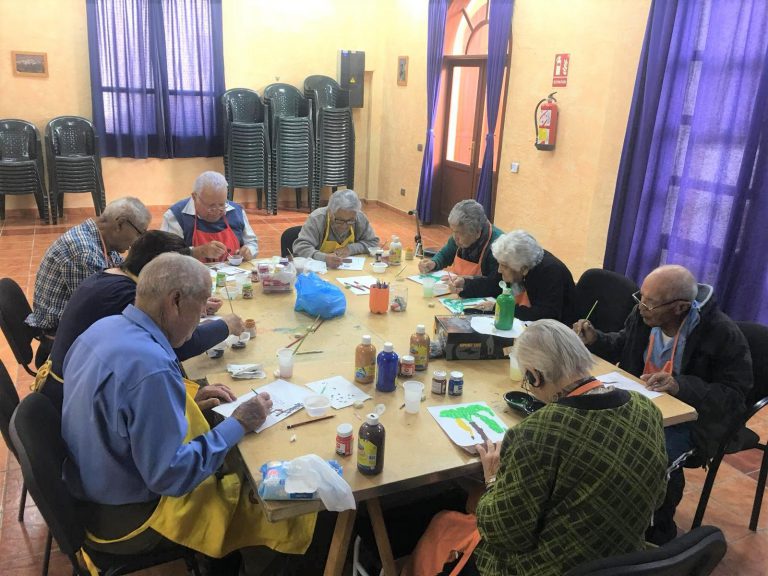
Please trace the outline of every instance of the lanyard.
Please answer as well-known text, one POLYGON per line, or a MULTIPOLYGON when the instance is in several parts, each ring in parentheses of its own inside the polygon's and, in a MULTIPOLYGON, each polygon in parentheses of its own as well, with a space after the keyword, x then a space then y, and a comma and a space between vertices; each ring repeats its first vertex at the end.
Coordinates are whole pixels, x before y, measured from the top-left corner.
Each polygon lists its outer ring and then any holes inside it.
POLYGON ((591 377, 584 381, 576 388, 569 393, 568 393, 566 397, 572 397, 582 395, 594 389, 603 385, 601 381, 593 377, 591 377))

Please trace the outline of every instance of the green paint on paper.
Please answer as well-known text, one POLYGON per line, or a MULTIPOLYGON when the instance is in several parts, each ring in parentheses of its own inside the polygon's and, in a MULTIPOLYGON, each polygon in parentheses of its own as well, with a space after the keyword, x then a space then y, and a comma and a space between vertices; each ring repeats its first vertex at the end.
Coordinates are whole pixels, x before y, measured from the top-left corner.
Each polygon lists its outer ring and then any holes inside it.
POLYGON ((469 405, 443 410, 438 414, 442 417, 458 419, 464 419, 469 423, 474 416, 483 421, 490 429, 497 433, 502 433, 503 429, 494 418, 495 414, 490 407, 479 404, 469 404, 469 405), (486 411, 488 415, 484 414, 486 411))

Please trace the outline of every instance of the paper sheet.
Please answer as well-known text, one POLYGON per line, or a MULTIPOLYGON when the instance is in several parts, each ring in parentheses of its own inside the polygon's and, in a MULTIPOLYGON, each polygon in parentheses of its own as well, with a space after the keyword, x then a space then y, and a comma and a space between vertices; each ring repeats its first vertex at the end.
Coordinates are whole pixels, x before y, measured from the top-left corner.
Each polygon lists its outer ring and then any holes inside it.
POLYGON ((438 270, 440 271, 435 271, 428 274, 419 274, 408 276, 408 279, 413 281, 419 284, 423 284, 423 282, 426 277, 430 277, 434 278, 436 282, 440 282, 443 278, 443 277, 448 276, 448 272, 444 270, 438 270))
POLYGON ((350 262, 345 262, 341 264, 338 268, 340 270, 347 270, 362 271, 364 267, 365 261, 365 256, 350 256, 345 258, 345 260, 353 260, 350 262))
POLYGON ((232 266, 227 263, 220 262, 218 263, 208 264, 209 267, 217 272, 224 272, 228 276, 235 276, 243 274, 250 274, 250 270, 242 268, 232 266))
POLYGON ((305 263, 304 267, 304 271, 307 272, 311 271, 321 275, 327 273, 327 264, 323 261, 313 259, 309 258, 305 263))
POLYGON ((492 442, 497 442, 503 439, 507 426, 493 411, 486 402, 474 402, 465 404, 443 405, 428 407, 430 413, 438 424, 454 443, 471 453, 476 453, 475 445, 485 442, 481 434, 485 434, 492 442))
POLYGON ((312 391, 304 387, 293 384, 284 380, 279 379, 266 385, 249 392, 239 397, 233 402, 217 406, 212 410, 228 418, 239 405, 256 396, 256 392, 260 393, 267 392, 272 400, 273 407, 262 426, 256 430, 256 434, 274 425, 303 408, 302 402, 307 396, 312 395, 312 391))
POLYGON ((649 390, 642 385, 630 379, 618 372, 611 372, 603 375, 596 376, 597 379, 605 383, 615 387, 630 391, 634 391, 651 399, 655 398, 662 395, 662 393, 649 390))
POLYGON ((491 297, 481 298, 468 298, 464 299, 448 297, 439 298, 439 302, 445 306, 452 314, 461 314, 466 308, 474 308, 478 304, 485 302, 495 303, 495 298, 491 297))
POLYGON ((307 384, 307 386, 316 392, 331 399, 331 406, 335 409, 340 409, 350 406, 359 401, 362 402, 372 397, 340 375, 307 384))
POLYGON ((470 322, 472 329, 479 333, 508 338, 516 338, 521 335, 525 327, 523 322, 517 318, 514 319, 512 329, 508 330, 499 330, 494 327, 494 316, 490 315, 476 315, 471 317, 470 322))
POLYGON ((353 277, 337 278, 338 282, 345 286, 350 286, 350 290, 353 294, 360 295, 366 295, 370 293, 369 287, 377 282, 378 280, 372 276, 355 276, 353 277), (366 288, 359 288, 356 286, 361 286, 366 288))

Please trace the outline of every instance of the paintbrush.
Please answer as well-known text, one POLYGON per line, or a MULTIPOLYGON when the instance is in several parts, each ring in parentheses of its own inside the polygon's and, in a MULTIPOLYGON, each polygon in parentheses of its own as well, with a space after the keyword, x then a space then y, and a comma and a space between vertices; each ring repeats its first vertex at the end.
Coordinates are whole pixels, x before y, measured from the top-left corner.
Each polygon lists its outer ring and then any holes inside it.
POLYGON ((400 271, 396 274, 395 278, 398 278, 402 272, 406 269, 408 265, 406 263, 406 265, 402 267, 400 271))
POLYGON ((320 350, 314 350, 312 351, 307 351, 296 353, 296 355, 305 355, 321 353, 323 352, 320 350))
POLYGON ((585 320, 589 320, 590 317, 592 313, 596 307, 598 303, 598 300, 596 300, 588 313, 585 318, 585 320))
POLYGON ((320 417, 311 420, 307 420, 305 421, 287 425, 287 429, 291 429, 308 424, 328 419, 335 417, 335 415, 328 415, 320 417))
POLYGON ((233 308, 232 299, 229 292, 227 285, 225 284, 224 286, 225 292, 227 296, 227 300, 228 300, 231 312, 233 315, 235 314, 233 308))

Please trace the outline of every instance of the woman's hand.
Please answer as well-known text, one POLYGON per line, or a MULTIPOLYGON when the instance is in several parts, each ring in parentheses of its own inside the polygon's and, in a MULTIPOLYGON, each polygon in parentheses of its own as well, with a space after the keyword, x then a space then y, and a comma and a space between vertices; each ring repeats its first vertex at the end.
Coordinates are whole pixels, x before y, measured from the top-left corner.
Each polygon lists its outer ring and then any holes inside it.
POLYGON ((465 282, 465 278, 461 276, 450 275, 448 279, 447 284, 449 288, 452 293, 459 294, 464 288, 465 282))
POLYGON ((480 444, 475 445, 482 464, 484 477, 486 484, 493 482, 498 471, 500 463, 500 456, 501 442, 494 443, 488 438, 485 445, 480 444))
POLYGON ((436 268, 436 263, 431 259, 423 259, 418 263, 419 272, 422 274, 426 274, 430 272, 436 268))

